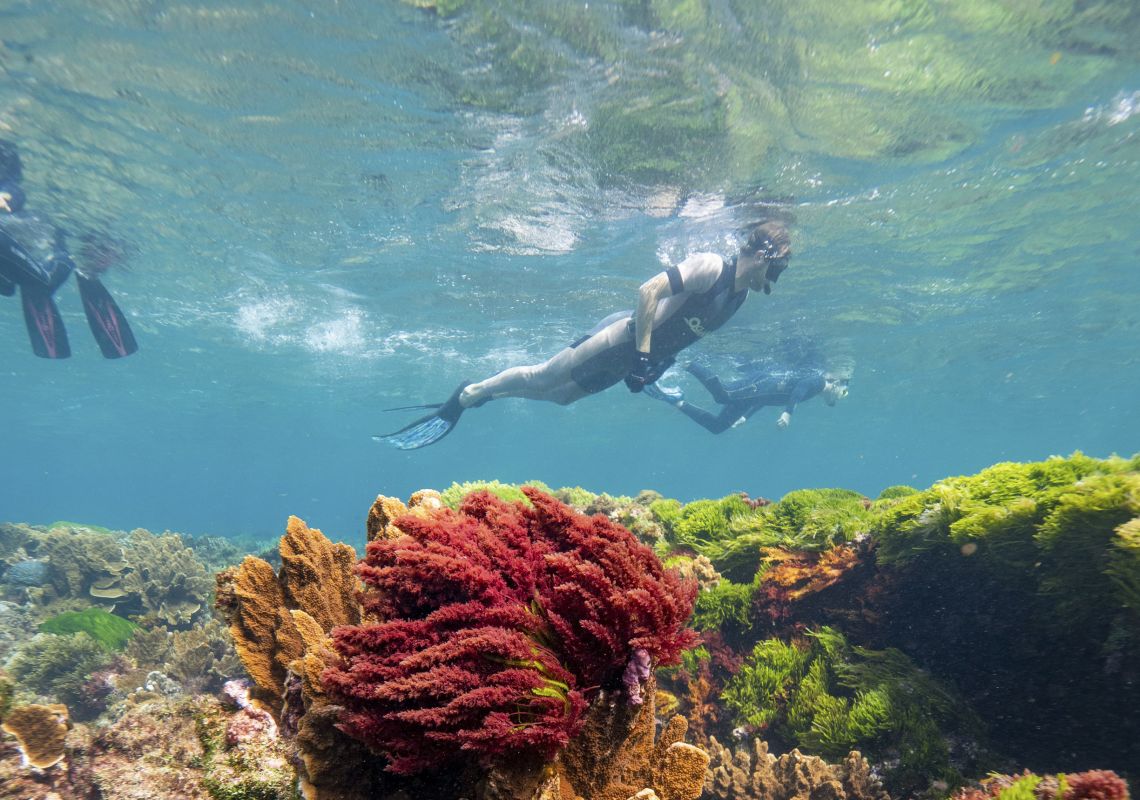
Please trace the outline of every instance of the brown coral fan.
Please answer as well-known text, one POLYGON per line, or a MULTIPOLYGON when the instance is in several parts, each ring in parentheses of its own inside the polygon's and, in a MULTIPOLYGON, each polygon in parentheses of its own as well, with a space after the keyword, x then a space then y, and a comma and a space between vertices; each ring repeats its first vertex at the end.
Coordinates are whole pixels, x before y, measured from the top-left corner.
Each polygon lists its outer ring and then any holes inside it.
POLYGON ((32 704, 13 708, 7 714, 0 728, 18 738, 25 761, 31 766, 44 769, 59 763, 65 756, 64 743, 70 724, 67 706, 60 704, 43 705, 32 704))
POLYGON ((361 612, 357 598, 357 582, 352 571, 356 553, 349 545, 331 542, 317 529, 310 529, 298 517, 290 517, 280 545, 283 564, 279 576, 267 562, 252 556, 245 557, 241 565, 218 574, 217 605, 229 624, 239 657, 263 696, 281 699, 289 665, 305 655, 308 643, 313 644, 334 626, 360 624, 361 612))
POLYGON ((280 713, 282 731, 290 737, 291 759, 297 768, 300 789, 306 798, 362 798, 378 796, 381 763, 354 740, 350 740, 336 728, 340 709, 329 704, 320 687, 319 676, 325 667, 327 633, 336 625, 359 624, 363 615, 357 600, 357 581, 354 574, 355 552, 350 546, 329 541, 319 530, 308 528, 302 520, 291 516, 281 543, 282 567, 279 575, 263 560, 249 556, 239 566, 218 573, 217 607, 229 623, 239 657, 258 688, 255 694, 280 713))
POLYGON ((714 800, 889 800, 889 796, 871 773, 869 766, 859 753, 853 750, 841 764, 831 765, 817 757, 803 755, 796 749, 777 758, 768 752, 767 742, 754 738, 751 753, 742 747, 734 751, 721 745, 714 737, 709 741, 710 763, 705 784, 705 796, 714 800))

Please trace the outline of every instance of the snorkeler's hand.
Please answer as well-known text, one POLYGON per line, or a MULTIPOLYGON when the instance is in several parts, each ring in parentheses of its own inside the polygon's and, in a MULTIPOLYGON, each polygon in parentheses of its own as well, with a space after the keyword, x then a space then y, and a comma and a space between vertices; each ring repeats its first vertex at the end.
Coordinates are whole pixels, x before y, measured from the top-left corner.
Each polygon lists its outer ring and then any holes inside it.
POLYGON ((777 427, 781 429, 786 429, 790 424, 791 420, 791 416, 789 412, 784 411, 780 416, 777 422, 777 427))
POLYGON ((631 392, 637 393, 643 391, 646 385, 653 382, 652 365, 648 354, 638 351, 635 356, 633 364, 628 374, 625 378, 625 383, 631 392))

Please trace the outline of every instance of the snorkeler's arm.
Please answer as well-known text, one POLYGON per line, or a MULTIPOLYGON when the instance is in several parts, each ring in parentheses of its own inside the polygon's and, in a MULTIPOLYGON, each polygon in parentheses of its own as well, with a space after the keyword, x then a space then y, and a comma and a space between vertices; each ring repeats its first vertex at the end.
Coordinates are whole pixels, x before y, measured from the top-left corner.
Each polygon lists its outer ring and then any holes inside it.
POLYGON ((816 375, 798 381, 790 394, 788 401, 777 422, 777 426, 781 429, 787 428, 791 421, 791 416, 795 409, 797 404, 818 394, 823 390, 825 381, 822 376, 816 375))
MULTIPOLYGON (((637 307, 634 313, 634 341, 636 351, 625 383, 631 392, 640 392, 660 375, 651 359, 652 331, 658 317, 658 307, 663 299, 686 292, 701 292, 711 287, 723 266, 723 260, 718 256, 706 253, 690 257, 676 267, 671 267, 649 279, 640 287, 637 307)), ((672 354, 659 354, 659 364, 672 354)))
POLYGON ((635 316, 635 346, 640 353, 648 354, 651 350, 652 332, 659 304, 662 300, 685 292, 698 293, 710 289, 720 275, 724 262, 719 256, 711 253, 697 253, 687 258, 678 265, 660 272, 641 285, 635 316))
POLYGON ((634 318, 635 322, 635 342, 637 351, 646 354, 650 353, 653 324, 659 302, 664 298, 673 294, 670 284, 670 279, 667 272, 661 272, 642 284, 639 290, 639 298, 634 318))

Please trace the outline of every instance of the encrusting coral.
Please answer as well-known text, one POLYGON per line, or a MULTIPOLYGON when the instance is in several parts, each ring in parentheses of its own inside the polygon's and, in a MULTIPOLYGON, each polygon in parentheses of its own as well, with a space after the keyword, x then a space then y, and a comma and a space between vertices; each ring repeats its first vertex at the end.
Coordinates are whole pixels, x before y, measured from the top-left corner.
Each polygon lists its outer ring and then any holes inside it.
POLYGON ((405 537, 372 540, 359 572, 366 585, 365 610, 383 622, 334 630, 334 644, 342 659, 321 676, 325 691, 346 708, 341 727, 387 757, 394 772, 410 774, 468 754, 487 767, 508 754, 531 753, 550 760, 580 728, 587 693, 600 688, 623 692, 629 704, 640 702, 640 684, 649 677, 650 664, 674 664, 695 635, 683 626, 692 610, 696 584, 683 584, 625 529, 600 516, 587 518, 533 487, 522 487, 533 508, 507 503, 484 491, 467 496, 457 512, 447 509, 426 518, 409 515, 395 521, 405 537))
POLYGON ((806 756, 795 750, 777 757, 768 752, 767 743, 760 739, 753 739, 751 749, 740 747, 733 751, 712 738, 709 743, 710 762, 704 789, 707 800, 890 800, 860 752, 853 751, 838 764, 829 764, 816 756, 806 756))
MULTIPOLYGON (((702 793, 709 757, 705 751, 683 741, 688 725, 683 717, 674 716, 657 732, 657 715, 653 699, 639 706, 630 706, 619 697, 602 693, 591 705, 581 731, 560 755, 556 767, 559 797, 569 800, 625 800, 629 798, 668 800, 696 800, 702 793)), ((650 677, 646 687, 646 696, 656 696, 655 681, 650 677)))
POLYGON ((28 764, 37 768, 45 769, 59 763, 65 756, 65 740, 70 724, 67 707, 62 704, 31 704, 15 707, 8 711, 0 728, 18 738, 24 758, 28 764))

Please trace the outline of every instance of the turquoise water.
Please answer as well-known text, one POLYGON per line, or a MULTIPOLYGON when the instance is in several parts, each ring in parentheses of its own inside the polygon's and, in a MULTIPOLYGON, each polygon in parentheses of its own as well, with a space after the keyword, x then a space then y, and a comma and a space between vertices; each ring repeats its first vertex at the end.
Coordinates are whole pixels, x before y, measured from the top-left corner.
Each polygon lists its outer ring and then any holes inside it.
POLYGON ((1130 2, 1072 3, 768 3, 459 3, 454 14, 397 3, 124 2, 0 2, 0 136, 21 145, 30 209, 50 215, 74 234, 98 229, 132 244, 132 259, 104 279, 132 322, 142 350, 127 360, 103 361, 89 336, 73 284, 58 295, 75 354, 61 363, 32 357, 16 302, 0 302, 0 519, 41 524, 59 519, 210 535, 276 534, 293 513, 337 539, 359 539, 373 497, 490 478, 629 494, 648 487, 684 500, 739 491, 774 498, 794 488, 833 485, 874 495, 893 483, 920 486, 1004 460, 1035 460, 1080 449, 1094 456, 1140 452, 1140 262, 1136 227, 1140 174, 1140 18, 1130 2), (763 211, 791 218, 796 257, 771 297, 753 296, 727 327, 687 351, 723 366, 735 359, 778 358, 810 347, 852 372, 851 395, 834 409, 810 400, 782 432, 774 409, 714 437, 665 406, 617 387, 568 407, 509 399, 467 413, 453 435, 427 450, 401 453, 369 439, 411 419, 383 408, 444 399, 459 382, 545 358, 611 311, 631 306, 639 282, 696 249, 730 253, 739 227, 763 211))

